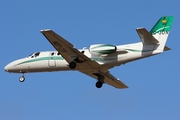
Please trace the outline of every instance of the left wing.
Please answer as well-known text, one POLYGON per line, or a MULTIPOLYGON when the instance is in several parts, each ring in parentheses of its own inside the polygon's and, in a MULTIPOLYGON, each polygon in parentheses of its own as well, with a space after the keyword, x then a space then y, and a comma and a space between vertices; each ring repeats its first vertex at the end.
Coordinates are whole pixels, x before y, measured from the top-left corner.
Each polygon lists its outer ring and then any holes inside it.
POLYGON ((103 67, 99 64, 96 61, 92 60, 85 55, 81 52, 75 48, 74 47, 73 45, 63 38, 51 30, 41 30, 41 32, 48 40, 54 47, 62 56, 68 63, 72 62, 73 60, 78 58, 78 61, 81 61, 79 62, 77 62, 77 67, 76 69, 81 72, 87 75, 97 79, 97 74, 100 75, 104 76, 104 82, 117 88, 127 88, 127 86, 117 79, 112 75, 109 72, 107 68, 103 67))

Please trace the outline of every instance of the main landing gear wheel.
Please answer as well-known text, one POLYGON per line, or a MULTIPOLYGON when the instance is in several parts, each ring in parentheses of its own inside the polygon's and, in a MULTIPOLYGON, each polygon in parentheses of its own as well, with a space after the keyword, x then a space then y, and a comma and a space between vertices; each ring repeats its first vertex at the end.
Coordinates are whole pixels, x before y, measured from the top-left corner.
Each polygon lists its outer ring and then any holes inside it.
POLYGON ((97 81, 96 83, 96 87, 99 88, 101 88, 103 84, 101 81, 97 81))
POLYGON ((20 82, 24 82, 25 80, 25 79, 24 75, 20 77, 19 80, 20 82))
POLYGON ((76 62, 71 62, 70 64, 69 62, 69 66, 72 70, 73 69, 76 67, 76 62))

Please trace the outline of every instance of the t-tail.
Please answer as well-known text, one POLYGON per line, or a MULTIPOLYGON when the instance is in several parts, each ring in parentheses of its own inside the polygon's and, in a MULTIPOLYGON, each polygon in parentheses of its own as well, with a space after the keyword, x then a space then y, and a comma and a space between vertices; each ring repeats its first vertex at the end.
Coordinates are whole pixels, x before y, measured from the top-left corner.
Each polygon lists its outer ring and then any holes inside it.
POLYGON ((163 16, 165 17, 161 17, 150 31, 149 33, 145 28, 138 28, 136 29, 143 44, 146 45, 151 45, 155 46, 153 48, 154 50, 158 50, 160 52, 164 52, 162 51, 167 50, 171 49, 165 46, 168 36, 170 32, 170 28, 171 28, 174 17, 172 16, 163 16))
POLYGON ((162 53, 164 50, 165 46, 168 36, 169 35, 172 24, 174 17, 172 16, 164 16, 166 17, 161 17, 158 21, 150 31, 150 32, 154 38, 158 41, 157 46, 157 48, 156 49, 161 51, 162 53))

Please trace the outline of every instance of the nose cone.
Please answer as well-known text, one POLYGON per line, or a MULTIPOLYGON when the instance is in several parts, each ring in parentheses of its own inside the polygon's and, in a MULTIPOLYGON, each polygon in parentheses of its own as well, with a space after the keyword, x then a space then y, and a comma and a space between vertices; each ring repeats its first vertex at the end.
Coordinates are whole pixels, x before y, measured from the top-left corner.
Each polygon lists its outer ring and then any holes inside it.
POLYGON ((18 65, 22 62, 22 59, 17 59, 19 60, 16 60, 8 64, 4 67, 4 69, 6 72, 17 73, 22 73, 22 72, 27 66, 18 65))
POLYGON ((11 63, 9 64, 4 67, 4 69, 6 72, 10 72, 13 68, 12 64, 11 63))
POLYGON ((6 72, 11 72, 16 73, 18 70, 17 66, 16 68, 17 61, 14 61, 10 63, 5 66, 4 69, 6 72))

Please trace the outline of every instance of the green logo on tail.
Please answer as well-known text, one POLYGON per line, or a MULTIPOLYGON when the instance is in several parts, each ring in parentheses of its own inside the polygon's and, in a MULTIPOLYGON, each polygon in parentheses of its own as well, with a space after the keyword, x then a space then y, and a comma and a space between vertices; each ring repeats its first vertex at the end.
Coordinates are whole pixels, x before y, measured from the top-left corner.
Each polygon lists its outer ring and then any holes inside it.
POLYGON ((172 16, 164 16, 166 17, 161 17, 158 21, 150 31, 150 33, 154 35, 154 34, 158 34, 157 33, 161 35, 162 33, 162 35, 165 34, 169 34, 170 28, 171 28, 174 17, 172 16))

